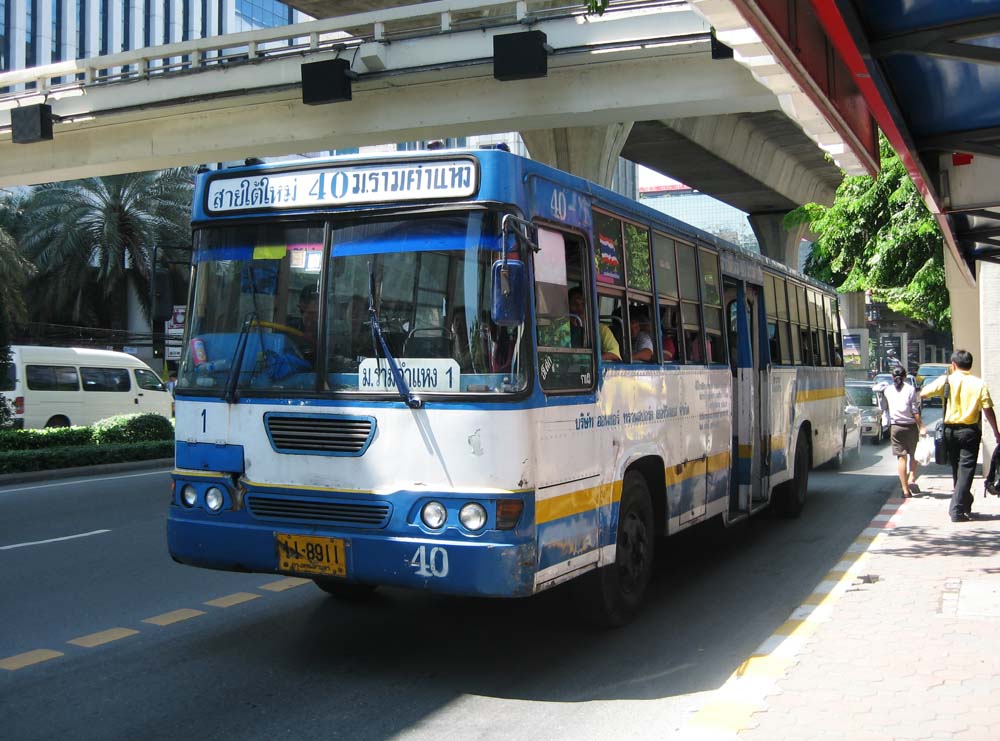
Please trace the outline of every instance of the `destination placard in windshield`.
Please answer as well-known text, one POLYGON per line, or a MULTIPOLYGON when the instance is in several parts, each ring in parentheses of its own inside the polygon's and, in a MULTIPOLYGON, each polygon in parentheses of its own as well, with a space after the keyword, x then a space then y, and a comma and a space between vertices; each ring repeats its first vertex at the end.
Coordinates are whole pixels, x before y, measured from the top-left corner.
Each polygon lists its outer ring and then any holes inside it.
POLYGON ((476 163, 472 160, 438 160, 420 163, 389 163, 349 165, 294 171, 252 174, 244 173, 237 177, 220 177, 212 180, 208 187, 206 207, 209 213, 217 214, 233 212, 365 204, 387 202, 465 198, 474 195, 477 182, 476 163))

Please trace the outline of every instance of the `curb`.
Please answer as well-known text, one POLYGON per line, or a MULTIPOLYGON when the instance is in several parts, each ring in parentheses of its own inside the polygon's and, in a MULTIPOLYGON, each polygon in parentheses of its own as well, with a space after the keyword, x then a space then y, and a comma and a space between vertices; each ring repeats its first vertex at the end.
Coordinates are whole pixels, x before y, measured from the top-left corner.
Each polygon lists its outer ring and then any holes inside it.
POLYGON ((0 475, 0 487, 16 484, 80 477, 86 477, 95 475, 161 468, 172 468, 174 464, 174 458, 161 458, 127 462, 44 470, 0 475))
POLYGON ((804 602, 789 615, 788 619, 749 656, 740 665, 688 722, 685 737, 698 741, 735 741, 741 731, 755 727, 751 715, 767 710, 767 698, 776 684, 800 659, 800 654, 807 640, 819 625, 830 620, 833 606, 856 580, 864 578, 862 571, 870 557, 869 552, 886 537, 886 531, 895 528, 905 500, 892 496, 890 488, 887 499, 878 512, 842 555, 839 561, 816 586, 804 602))

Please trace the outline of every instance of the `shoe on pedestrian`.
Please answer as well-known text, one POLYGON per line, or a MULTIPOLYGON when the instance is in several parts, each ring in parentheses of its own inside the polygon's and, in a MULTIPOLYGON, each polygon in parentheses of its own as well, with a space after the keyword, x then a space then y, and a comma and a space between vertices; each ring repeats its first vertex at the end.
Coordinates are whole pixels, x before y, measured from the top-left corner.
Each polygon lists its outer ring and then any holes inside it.
POLYGON ((967 522, 971 521, 971 517, 965 513, 959 513, 958 515, 951 518, 951 522, 967 522))
POLYGON ((992 495, 996 496, 1000 496, 1000 490, 992 481, 986 481, 985 488, 986 492, 992 495))
POLYGON ((921 491, 919 485, 914 482, 910 482, 908 485, 909 492, 913 494, 920 493, 921 491))

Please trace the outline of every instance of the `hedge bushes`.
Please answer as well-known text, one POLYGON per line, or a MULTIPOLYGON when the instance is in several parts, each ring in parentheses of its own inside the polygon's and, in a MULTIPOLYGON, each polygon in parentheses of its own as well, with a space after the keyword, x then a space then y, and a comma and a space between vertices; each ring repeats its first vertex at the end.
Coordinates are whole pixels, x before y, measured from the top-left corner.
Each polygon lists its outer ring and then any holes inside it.
POLYGON ((53 428, 41 430, 0 430, 0 474, 160 458, 173 457, 174 430, 170 421, 158 414, 132 414, 117 416, 102 420, 90 427, 53 428))
POLYGON ((119 443, 130 443, 151 441, 174 440, 174 428, 169 420, 159 414, 132 414, 114 416, 98 422, 92 426, 93 436, 93 442, 97 445, 119 443))

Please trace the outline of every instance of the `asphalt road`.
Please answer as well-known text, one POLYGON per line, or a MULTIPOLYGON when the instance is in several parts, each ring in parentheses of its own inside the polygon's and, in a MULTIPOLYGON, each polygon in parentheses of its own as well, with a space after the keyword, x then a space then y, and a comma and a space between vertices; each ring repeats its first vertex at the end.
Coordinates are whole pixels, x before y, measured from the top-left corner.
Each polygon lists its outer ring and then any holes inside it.
POLYGON ((281 577, 204 571, 174 564, 165 551, 165 523, 169 478, 163 471, 0 488, 0 715, 5 739, 51 739, 65 734, 77 739, 280 738, 422 739, 595 738, 661 738, 675 732, 814 588, 895 489, 894 462, 886 445, 863 445, 862 458, 840 471, 813 471, 805 513, 795 521, 764 515, 731 530, 703 526, 659 544, 657 572, 646 609, 634 625, 606 633, 581 625, 574 603, 563 588, 530 599, 506 601, 450 598, 384 589, 369 604, 341 604, 307 583, 289 588, 281 577))

